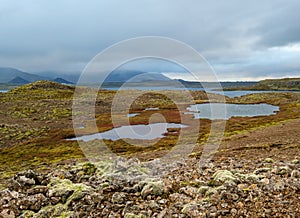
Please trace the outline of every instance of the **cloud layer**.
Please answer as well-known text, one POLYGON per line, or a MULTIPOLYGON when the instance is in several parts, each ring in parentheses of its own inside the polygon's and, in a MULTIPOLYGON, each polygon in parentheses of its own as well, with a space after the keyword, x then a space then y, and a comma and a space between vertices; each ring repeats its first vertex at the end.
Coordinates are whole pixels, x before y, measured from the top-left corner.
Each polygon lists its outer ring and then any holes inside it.
POLYGON ((221 1, 202 1, 194 0, 186 1, 180 0, 176 1, 168 0, 163 1, 153 0, 137 1, 139 0, 123 1, 114 0, 108 1, 99 1, 95 0, 85 1, 58 0, 50 1, 30 0, 26 1, 2 0, 0 10, 0 66, 10 66, 29 71, 57 70, 62 71, 81 71, 84 67, 98 52, 119 41, 133 37, 151 35, 170 37, 185 42, 193 47, 206 57, 216 71, 218 76, 222 80, 255 80, 263 78, 291 76, 300 76, 300 12, 300 2, 296 0, 283 1, 275 0, 256 1, 248 2, 235 0, 221 1))

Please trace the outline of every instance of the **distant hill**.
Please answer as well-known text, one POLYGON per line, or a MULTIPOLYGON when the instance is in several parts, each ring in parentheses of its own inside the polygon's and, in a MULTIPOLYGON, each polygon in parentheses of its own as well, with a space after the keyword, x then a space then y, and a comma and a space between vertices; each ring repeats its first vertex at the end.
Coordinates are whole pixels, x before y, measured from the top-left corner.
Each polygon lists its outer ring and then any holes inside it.
POLYGON ((15 85, 22 85, 30 83, 30 81, 26 80, 21 77, 18 76, 8 82, 8 84, 15 85))
MULTIPOLYGON (((0 70, 0 83, 6 84, 17 77, 19 77, 27 81, 32 82, 42 80, 50 80, 62 83, 69 84, 74 84, 77 82, 81 72, 65 72, 47 71, 32 73, 25 72, 14 68, 6 68, 2 67, 0 70)), ((171 81, 171 79, 159 73, 152 73, 139 71, 129 70, 116 70, 109 74, 104 83, 123 83, 129 80, 134 83, 142 82, 159 81, 171 81)), ((87 84, 89 83, 91 84, 96 82, 91 78, 87 80, 87 84)))
MULTIPOLYGON (((49 80, 63 84, 74 84, 74 82, 67 79, 65 78, 70 78, 75 80, 76 82, 78 78, 79 77, 76 73, 76 75, 64 75, 64 73, 58 74, 60 73, 54 73, 49 71, 49 74, 45 73, 44 72, 42 77, 42 75, 38 75, 31 73, 25 72, 14 68, 10 68, 0 67, 0 85, 4 87, 6 86, 11 86, 12 88, 16 86, 27 84, 33 82, 44 80, 49 80), (62 75, 60 76, 53 76, 55 75, 62 75)), ((7 88, 10 89, 9 87, 7 88)))
POLYGON ((8 83, 17 77, 19 77, 27 81, 32 82, 40 80, 50 79, 49 78, 25 72, 22 71, 14 68, 0 68, 0 83, 8 83))
POLYGON ((257 85, 256 84, 259 82, 249 81, 237 81, 235 82, 220 82, 220 84, 221 84, 223 88, 239 87, 241 86, 246 87, 257 85))
POLYGON ((81 72, 77 71, 68 72, 60 71, 49 70, 47 71, 43 71, 33 72, 33 74, 41 76, 44 76, 52 79, 57 78, 62 78, 75 84, 78 80, 80 76, 81 72))
MULTIPOLYGON (((116 70, 112 72, 111 72, 105 80, 104 83, 109 84, 113 83, 116 84, 122 84, 127 81, 131 79, 130 83, 131 82, 135 83, 139 82, 160 81, 169 81, 171 80, 167 77, 159 73, 152 73, 134 70, 116 70)), ((65 80, 75 84, 78 80, 80 76, 81 72, 69 72, 49 71, 44 71, 40 72, 36 72, 35 74, 40 75, 44 75, 50 78, 61 78, 65 80)), ((91 78, 87 78, 84 82, 84 84, 90 84, 97 83, 97 80, 96 82, 92 76, 91 78)))
POLYGON ((105 80, 105 83, 116 82, 125 82, 129 80, 134 83, 139 82, 158 81, 171 81, 171 79, 167 77, 160 73, 151 72, 133 71, 135 70, 128 71, 114 71, 111 73, 109 75, 105 80))
POLYGON ((265 90, 300 90, 300 78, 285 78, 281 79, 269 79, 260 81, 255 88, 257 88, 265 90))
POLYGON ((63 84, 75 84, 62 78, 56 78, 53 80, 51 81, 57 82, 63 84))
POLYGON ((18 87, 10 91, 10 92, 15 93, 27 91, 34 90, 42 89, 47 90, 74 90, 75 88, 74 86, 64 85, 60 83, 47 80, 40 80, 42 81, 38 81, 21 86, 18 87))
POLYGON ((173 80, 167 77, 160 73, 151 72, 131 71, 127 70, 125 71, 114 71, 108 75, 108 76, 105 80, 102 85, 103 88, 114 87, 121 87, 126 81, 126 86, 131 87, 152 86, 172 86, 173 82, 173 80))
POLYGON ((300 78, 285 78, 281 79, 268 79, 260 81, 256 84, 252 86, 244 86, 233 88, 225 89, 228 90, 279 90, 283 91, 285 90, 289 91, 290 90, 296 90, 294 91, 300 90, 300 78))
POLYGON ((234 88, 243 86, 244 87, 252 86, 257 84, 257 82, 251 82, 247 81, 243 82, 244 81, 230 82, 201 82, 187 81, 180 79, 176 81, 178 81, 183 85, 186 87, 191 88, 203 88, 203 85, 205 88, 212 89, 218 89, 220 85, 221 85, 223 89, 230 88, 234 88))

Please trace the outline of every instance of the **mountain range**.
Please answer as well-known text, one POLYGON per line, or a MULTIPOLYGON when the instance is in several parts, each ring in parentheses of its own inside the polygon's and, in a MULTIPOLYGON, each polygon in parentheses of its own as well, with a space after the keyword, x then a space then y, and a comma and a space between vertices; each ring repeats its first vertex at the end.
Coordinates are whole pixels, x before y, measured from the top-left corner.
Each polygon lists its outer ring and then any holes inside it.
POLYGON ((34 74, 25 72, 14 68, 0 68, 0 83, 2 84, 11 85, 15 86, 22 85, 41 80, 49 80, 65 84, 75 84, 65 79, 60 77, 52 78, 47 76, 47 77, 34 74))
MULTIPOLYGON (((5 68, 1 67, 0 70, 0 83, 5 84, 25 84, 41 80, 49 80, 67 84, 73 84, 77 82, 81 73, 66 74, 68 73, 51 71, 47 71, 32 73, 25 72, 14 68, 5 68)), ((143 82, 148 81, 172 81, 171 79, 159 73, 149 73, 138 71, 131 71, 114 71, 105 79, 105 83, 123 83, 130 79, 130 82, 135 83, 143 82)), ((95 81, 90 80, 91 85, 95 81)))
POLYGON ((50 78, 33 74, 29 73, 13 68, 0 68, 0 83, 8 83, 14 80, 15 78, 18 82, 21 78, 22 79, 25 81, 32 82, 40 80, 45 80, 50 79, 50 78))
MULTIPOLYGON (((160 73, 152 72, 146 72, 131 70, 116 70, 109 74, 103 83, 103 87, 120 87, 126 82, 127 85, 132 87, 141 86, 156 86, 173 87, 179 84, 183 85, 186 87, 196 88, 200 88, 204 85, 212 88, 215 87, 215 83, 205 83, 193 82, 181 80, 174 79, 174 80, 167 77, 160 73)), ((41 80, 49 80, 65 84, 76 84, 80 76, 79 72, 69 73, 52 71, 48 71, 32 73, 25 72, 14 68, 6 68, 0 67, 0 85, 5 86, 17 86, 41 80)), ((249 87, 257 84, 257 82, 221 82, 222 88, 228 88, 244 86, 249 87)), ((83 85, 98 85, 96 80, 95 82, 92 77, 86 84, 80 84, 83 85)))

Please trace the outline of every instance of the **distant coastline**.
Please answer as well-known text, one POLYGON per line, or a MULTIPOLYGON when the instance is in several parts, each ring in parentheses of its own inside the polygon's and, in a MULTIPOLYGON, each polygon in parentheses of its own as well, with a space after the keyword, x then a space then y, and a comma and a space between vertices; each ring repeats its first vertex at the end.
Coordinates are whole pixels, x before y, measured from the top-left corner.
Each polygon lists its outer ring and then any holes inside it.
POLYGON ((273 91, 300 91, 300 78, 284 78, 282 79, 269 79, 260 81, 256 84, 252 86, 248 86, 230 87, 223 87, 223 90, 226 91, 273 91))

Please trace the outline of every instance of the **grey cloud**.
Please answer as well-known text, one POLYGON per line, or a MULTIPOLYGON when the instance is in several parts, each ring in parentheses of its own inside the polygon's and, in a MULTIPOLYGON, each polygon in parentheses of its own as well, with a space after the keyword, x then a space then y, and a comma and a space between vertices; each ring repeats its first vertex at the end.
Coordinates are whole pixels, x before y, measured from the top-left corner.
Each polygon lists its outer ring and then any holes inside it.
POLYGON ((261 37, 260 44, 268 47, 277 46, 281 46, 289 44, 294 43, 300 42, 300 29, 299 27, 300 13, 296 12, 300 10, 300 2, 296 0, 289 1, 283 1, 279 4, 273 6, 267 16, 263 19, 255 30, 261 37))
MULTIPOLYGON (((300 16, 299 12, 300 2, 296 0, 285 1, 281 0, 269 0, 258 2, 232 0, 224 1, 201 1, 195 0, 185 1, 181 0, 175 1, 171 0, 159 1, 150 0, 140 1, 136 0, 126 1, 113 0, 109 1, 81 1, 77 0, 49 1, 32 0, 24 1, 2 0, 0 8, 0 65, 16 67, 31 71, 50 70, 70 70, 76 69, 80 71, 91 58, 103 49, 121 40, 138 36, 153 35, 170 37, 187 43, 204 55, 217 70, 221 77, 226 77, 250 74, 254 77, 263 73, 269 76, 281 72, 295 72, 300 69, 294 56, 280 63, 280 55, 276 56, 272 63, 268 60, 270 55, 269 48, 300 42, 300 16)), ((158 70, 163 68, 165 71, 165 67, 159 66, 158 70)))

